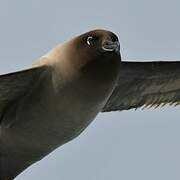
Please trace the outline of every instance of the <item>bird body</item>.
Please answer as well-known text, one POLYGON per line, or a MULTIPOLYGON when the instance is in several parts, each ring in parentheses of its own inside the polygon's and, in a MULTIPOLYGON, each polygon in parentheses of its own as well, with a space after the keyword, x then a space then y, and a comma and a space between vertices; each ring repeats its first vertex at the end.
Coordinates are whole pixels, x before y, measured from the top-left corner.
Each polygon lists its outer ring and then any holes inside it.
POLYGON ((58 147, 78 136, 91 122, 102 109, 115 86, 117 79, 120 66, 120 60, 118 54, 113 63, 104 56, 98 61, 92 61, 84 65, 84 63, 89 61, 84 58, 82 62, 78 62, 77 57, 73 55, 73 63, 68 62, 68 59, 72 59, 69 55, 64 54, 70 46, 66 47, 66 44, 57 47, 41 58, 38 62, 33 65, 35 69, 43 65, 44 70, 39 75, 31 85, 24 96, 19 99, 6 109, 6 114, 2 117, 1 130, 1 163, 3 164, 1 177, 11 177, 15 176, 24 169, 34 162, 38 161, 58 147), (11 169, 8 168, 10 163, 12 165, 11 169))
POLYGON ((180 62, 125 62, 121 61, 119 40, 117 36, 112 32, 103 30, 94 30, 76 37, 64 43, 59 45, 43 56, 28 69, 0 76, 0 180, 11 180, 32 164, 40 160, 55 149, 76 137, 93 121, 99 112, 118 111, 150 106, 150 107, 168 104, 172 105, 176 105, 180 103, 180 62))

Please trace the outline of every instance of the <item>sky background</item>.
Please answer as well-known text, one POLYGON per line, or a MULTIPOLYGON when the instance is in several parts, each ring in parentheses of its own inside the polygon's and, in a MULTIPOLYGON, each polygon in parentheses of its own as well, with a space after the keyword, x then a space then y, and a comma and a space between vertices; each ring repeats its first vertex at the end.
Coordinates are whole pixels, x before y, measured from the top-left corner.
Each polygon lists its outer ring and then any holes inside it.
MULTIPOLYGON (((29 1, 19 0, 0 0, 0 74, 22 69, 32 64, 34 60, 44 54, 57 44, 74 36, 96 28, 102 28, 110 30, 116 33, 119 37, 121 45, 121 52, 123 60, 180 60, 180 25, 179 21, 180 13, 179 9, 180 5, 180 0, 113 0, 109 1, 85 0, 74 1, 64 0, 33 0, 29 1)), ((50 180, 108 180, 113 179, 132 180, 180 180, 180 174, 180 107, 174 108, 165 107, 165 108, 154 110, 135 110, 121 112, 100 114, 94 121, 79 137, 67 144, 61 147, 39 162, 33 165, 16 178, 16 180, 50 180)))

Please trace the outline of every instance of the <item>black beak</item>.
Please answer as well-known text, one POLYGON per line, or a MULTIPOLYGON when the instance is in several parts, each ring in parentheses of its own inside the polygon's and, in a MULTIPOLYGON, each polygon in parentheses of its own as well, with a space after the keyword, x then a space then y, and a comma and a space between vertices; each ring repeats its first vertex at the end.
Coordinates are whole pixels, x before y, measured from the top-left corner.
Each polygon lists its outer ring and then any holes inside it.
POLYGON ((106 41, 103 41, 102 45, 102 49, 105 51, 111 52, 115 52, 119 54, 120 54, 120 45, 119 41, 113 41, 115 42, 108 40, 104 40, 106 41))

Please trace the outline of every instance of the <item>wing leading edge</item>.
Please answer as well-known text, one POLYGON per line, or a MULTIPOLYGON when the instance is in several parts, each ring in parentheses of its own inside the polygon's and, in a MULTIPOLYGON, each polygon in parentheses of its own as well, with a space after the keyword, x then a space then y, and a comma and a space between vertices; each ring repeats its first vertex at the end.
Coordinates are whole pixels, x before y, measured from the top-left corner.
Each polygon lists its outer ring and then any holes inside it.
POLYGON ((3 128, 3 123, 7 123, 3 121, 3 115, 8 107, 12 105, 12 104, 20 99, 30 91, 34 86, 44 71, 48 70, 46 66, 40 66, 38 67, 37 67, 21 71, 3 75, 0 76, 0 180, 10 180, 14 178, 17 175, 24 169, 26 168, 23 161, 22 160, 22 164, 18 164, 18 167, 22 167, 20 171, 17 167, 17 163, 21 162, 21 160, 17 159, 16 156, 13 156, 13 160, 12 161, 12 156, 9 155, 7 151, 5 154, 2 150, 3 149, 1 131, 2 126, 3 128))

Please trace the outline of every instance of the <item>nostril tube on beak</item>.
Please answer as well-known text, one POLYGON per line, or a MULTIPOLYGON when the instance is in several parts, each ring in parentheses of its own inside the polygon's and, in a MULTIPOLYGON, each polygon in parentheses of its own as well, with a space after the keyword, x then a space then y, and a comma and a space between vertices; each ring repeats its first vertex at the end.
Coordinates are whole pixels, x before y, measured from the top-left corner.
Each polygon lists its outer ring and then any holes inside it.
POLYGON ((102 45, 102 49, 105 51, 113 52, 113 51, 119 54, 120 52, 120 45, 119 41, 114 41, 114 42, 110 40, 107 40, 103 41, 102 45))

